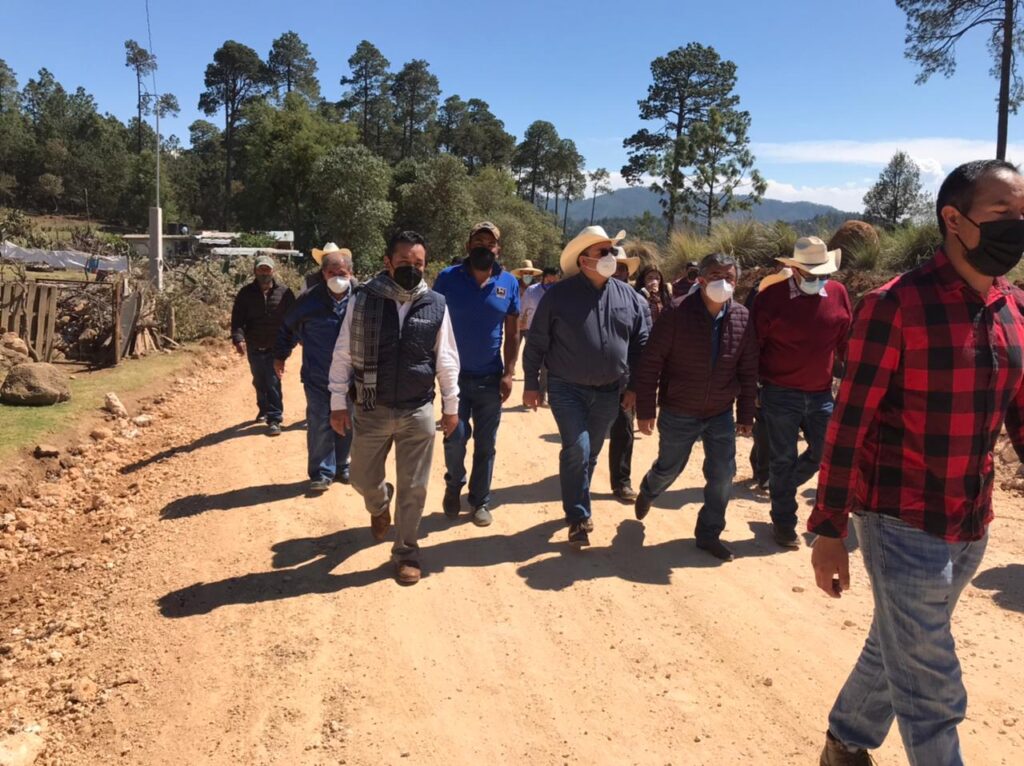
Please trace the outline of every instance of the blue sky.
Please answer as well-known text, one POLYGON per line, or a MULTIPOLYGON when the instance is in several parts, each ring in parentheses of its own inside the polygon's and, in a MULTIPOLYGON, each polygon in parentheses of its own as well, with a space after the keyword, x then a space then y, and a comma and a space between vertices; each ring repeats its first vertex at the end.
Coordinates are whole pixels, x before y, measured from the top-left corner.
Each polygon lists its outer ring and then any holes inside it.
MULTIPOLYGON (((996 83, 982 33, 971 36, 958 52, 958 73, 950 81, 937 76, 921 87, 914 84, 916 67, 903 56, 905 19, 892 0, 735 0, 728 2, 642 0, 634 3, 588 0, 504 3, 411 1, 355 2, 256 0, 150 0, 154 50, 159 58, 158 87, 178 95, 183 114, 161 127, 186 139, 188 123, 201 116, 197 104, 205 69, 215 49, 228 38, 244 42, 265 57, 275 36, 292 29, 306 41, 319 64, 322 91, 327 98, 338 99, 347 59, 362 38, 377 44, 396 70, 411 58, 425 58, 440 81, 443 94, 483 98, 517 137, 534 118, 551 120, 563 136, 574 139, 591 168, 603 166, 616 173, 626 159, 621 140, 641 126, 635 102, 646 94, 651 59, 693 41, 712 46, 738 65, 738 95, 752 117, 751 139, 761 173, 770 180, 769 197, 818 201, 853 210, 893 151, 905 148, 921 164, 926 183, 933 186, 960 161, 994 155, 996 83)), ((96 97, 101 109, 126 119, 134 112, 134 78, 124 65, 123 40, 133 38, 146 45, 145 0, 2 0, 5 34, 1 54, 23 83, 44 65, 69 89, 81 84, 96 97)), ((1023 117, 1010 117, 1011 158, 1024 159, 1024 139, 1017 141, 1023 117)))

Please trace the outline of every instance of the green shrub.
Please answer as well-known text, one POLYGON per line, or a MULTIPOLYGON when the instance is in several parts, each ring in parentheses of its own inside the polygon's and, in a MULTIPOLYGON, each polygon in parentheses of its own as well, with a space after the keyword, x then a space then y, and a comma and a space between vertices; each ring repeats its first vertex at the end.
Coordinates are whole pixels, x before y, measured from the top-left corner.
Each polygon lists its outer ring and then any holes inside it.
POLYGON ((882 231, 880 238, 880 265, 883 269, 898 272, 910 270, 931 256, 942 240, 936 223, 930 223, 922 226, 902 226, 890 231, 882 231))

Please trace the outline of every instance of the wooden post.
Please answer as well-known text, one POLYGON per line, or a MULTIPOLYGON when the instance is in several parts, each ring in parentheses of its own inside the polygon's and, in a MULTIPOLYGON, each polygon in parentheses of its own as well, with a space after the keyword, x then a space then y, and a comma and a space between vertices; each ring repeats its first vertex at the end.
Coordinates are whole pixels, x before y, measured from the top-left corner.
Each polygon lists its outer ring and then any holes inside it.
POLYGON ((123 288, 124 276, 119 274, 114 286, 112 293, 113 323, 112 342, 113 352, 113 365, 117 366, 121 360, 121 308, 123 293, 123 288))
POLYGON ((168 308, 166 335, 171 341, 176 341, 176 324, 175 309, 173 305, 169 305, 168 308))

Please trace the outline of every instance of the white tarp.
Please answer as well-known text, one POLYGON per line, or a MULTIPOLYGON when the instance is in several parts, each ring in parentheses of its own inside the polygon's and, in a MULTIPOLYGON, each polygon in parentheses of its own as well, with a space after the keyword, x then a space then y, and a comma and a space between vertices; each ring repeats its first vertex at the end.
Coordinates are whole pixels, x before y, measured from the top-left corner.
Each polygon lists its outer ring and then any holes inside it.
POLYGON ((97 268, 101 270, 120 272, 127 271, 128 265, 127 258, 123 256, 93 256, 87 253, 73 250, 51 250, 23 248, 6 241, 0 244, 0 258, 27 264, 43 264, 59 269, 84 269, 91 257, 98 261, 97 268))

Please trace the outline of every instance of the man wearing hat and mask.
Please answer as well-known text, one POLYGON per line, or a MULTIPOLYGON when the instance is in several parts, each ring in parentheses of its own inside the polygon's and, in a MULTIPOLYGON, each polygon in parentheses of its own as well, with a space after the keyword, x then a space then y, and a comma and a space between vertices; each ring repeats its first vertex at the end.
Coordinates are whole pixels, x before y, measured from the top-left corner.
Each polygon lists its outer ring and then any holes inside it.
POLYGON ((351 485, 360 494, 371 517, 371 534, 378 543, 385 539, 392 524, 391 505, 394 500, 396 536, 391 552, 398 583, 412 586, 420 580, 418 530, 425 504, 436 431, 434 411, 435 381, 439 384, 442 402, 441 426, 445 437, 450 437, 459 423, 459 357, 445 298, 428 287, 422 276, 428 260, 425 239, 414 231, 403 231, 391 237, 384 258, 385 269, 356 291, 344 319, 329 372, 332 426, 342 437, 354 428, 351 464, 351 485), (395 450, 396 485, 386 482, 386 462, 393 445, 395 450))
POLYGON ((234 301, 231 319, 231 335, 237 354, 247 356, 257 397, 258 414, 256 421, 268 424, 268 435, 275 436, 280 434, 283 415, 283 401, 281 383, 274 369, 274 346, 284 316, 295 300, 294 294, 287 286, 277 283, 274 277, 275 264, 272 258, 266 255, 257 257, 254 268, 254 280, 241 288, 234 301))
POLYGON ((330 423, 329 371, 337 338, 348 307, 351 290, 353 286, 351 252, 332 243, 326 244, 323 250, 313 249, 313 257, 320 265, 320 278, 305 292, 301 294, 285 316, 275 346, 275 370, 280 378, 284 376, 286 360, 300 341, 303 348, 300 375, 306 398, 307 441, 309 488, 312 492, 325 492, 335 480, 347 484, 349 480, 349 455, 352 439, 351 430, 342 437, 333 430, 330 423))
POLYGON ((465 461, 469 438, 474 442, 468 497, 474 524, 487 527, 493 520, 489 508, 497 432, 500 423, 502 403, 511 395, 516 361, 518 356, 520 300, 517 278, 500 266, 500 231, 493 223, 485 221, 473 226, 465 246, 467 254, 462 263, 444 269, 435 280, 434 290, 445 297, 458 348, 460 364, 458 426, 444 441, 446 491, 443 500, 443 512, 452 519, 461 512, 461 488, 468 482, 465 461))
POLYGON ((649 312, 642 297, 626 283, 613 278, 618 265, 614 248, 626 232, 610 237, 600 225, 587 227, 564 247, 560 260, 564 279, 551 287, 534 314, 524 354, 524 406, 536 410, 540 402, 539 373, 544 365, 549 371, 549 402, 559 430, 562 445, 559 462, 562 505, 569 528, 569 543, 587 546, 592 529, 590 483, 599 453, 621 406, 632 410, 634 397, 631 393, 622 394, 646 342, 649 330, 649 312))
POLYGON ((520 287, 520 302, 521 304, 526 291, 542 273, 542 270, 533 266, 533 262, 529 259, 524 259, 524 266, 512 269, 510 273, 517 279, 520 287))
POLYGON ((769 486, 774 540, 784 548, 797 548, 800 544, 797 534, 797 489, 817 472, 822 455, 826 430, 833 408, 832 382, 834 374, 840 370, 852 317, 851 305, 845 286, 827 278, 839 268, 840 250, 828 251, 824 242, 816 237, 802 237, 796 241, 793 257, 777 259, 793 270, 793 276, 760 290, 753 304, 754 321, 760 345, 759 372, 761 383, 761 416, 764 420, 770 445, 769 486), (798 456, 798 440, 801 429, 807 440, 807 448, 798 456))
MULTIPOLYGON (((632 503, 638 495, 631 485, 631 468, 634 443, 634 410, 621 407, 609 433, 608 457, 610 482, 613 494, 623 503, 632 503)), ((640 257, 629 257, 620 245, 614 249, 617 262, 615 279, 627 283, 639 269, 640 257)), ((648 319, 649 325, 653 325, 653 314, 648 319)), ((647 306, 650 315, 650 302, 647 306)))

